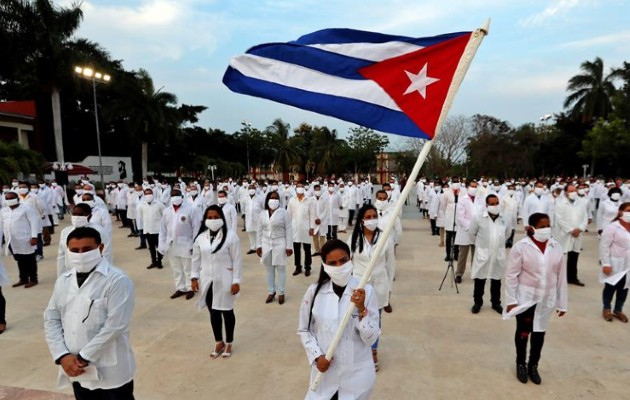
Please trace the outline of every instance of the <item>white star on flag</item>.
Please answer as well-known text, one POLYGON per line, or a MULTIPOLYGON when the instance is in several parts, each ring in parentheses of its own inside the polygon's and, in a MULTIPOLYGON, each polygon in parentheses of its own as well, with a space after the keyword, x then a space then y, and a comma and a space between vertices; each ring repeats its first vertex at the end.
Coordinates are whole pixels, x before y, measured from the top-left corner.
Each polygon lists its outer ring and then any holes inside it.
POLYGON ((425 64, 418 74, 414 74, 410 72, 405 70, 405 72, 411 81, 410 85, 405 92, 404 95, 417 91, 422 97, 426 99, 426 87, 440 80, 439 79, 430 77, 427 76, 427 69, 428 63, 425 64))

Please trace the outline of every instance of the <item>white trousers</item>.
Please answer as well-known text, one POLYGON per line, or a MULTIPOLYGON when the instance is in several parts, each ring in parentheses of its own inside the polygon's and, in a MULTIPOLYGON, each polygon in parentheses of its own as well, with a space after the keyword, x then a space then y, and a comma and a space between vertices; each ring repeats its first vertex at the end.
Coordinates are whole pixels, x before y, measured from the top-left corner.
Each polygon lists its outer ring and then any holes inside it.
POLYGON ((249 250, 256 250, 256 246, 257 232, 248 232, 249 242, 249 250))
POLYGON ((180 291, 187 292, 191 290, 191 259, 187 257, 171 256, 169 254, 169 262, 172 269, 175 283, 175 288, 180 291))

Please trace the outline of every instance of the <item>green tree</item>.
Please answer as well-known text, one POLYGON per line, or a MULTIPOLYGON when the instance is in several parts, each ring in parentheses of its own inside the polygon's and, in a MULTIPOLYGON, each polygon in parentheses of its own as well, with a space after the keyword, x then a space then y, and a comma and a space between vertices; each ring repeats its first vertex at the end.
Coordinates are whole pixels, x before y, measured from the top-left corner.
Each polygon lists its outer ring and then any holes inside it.
POLYGON ((354 173, 368 173, 376 168, 377 159, 376 161, 377 154, 384 151, 389 144, 389 140, 387 136, 376 133, 374 130, 364 127, 355 127, 349 129, 348 143, 351 150, 351 155, 354 161, 354 173))
POLYGON ((630 167, 627 162, 627 157, 630 152, 630 131, 626 126, 624 121, 615 117, 607 121, 603 119, 598 120, 595 125, 587 134, 583 142, 583 150, 581 155, 586 158, 590 158, 594 172, 594 166, 597 165, 596 173, 611 176, 627 176, 630 172, 630 167))
POLYGON ((332 173, 339 173, 341 164, 341 156, 347 144, 343 139, 338 138, 336 130, 331 130, 326 127, 315 127, 313 134, 313 144, 309 152, 309 160, 313 160, 317 165, 316 172, 323 176, 332 173))
POLYGON ((16 142, 6 142, 0 141, 0 182, 8 182, 20 173, 27 174, 34 173, 38 176, 42 176, 42 170, 45 160, 41 154, 24 148, 16 142))
POLYGON ((273 163, 275 171, 273 172, 281 172, 283 176, 283 180, 287 180, 287 174, 292 166, 301 166, 303 155, 298 147, 297 147, 292 143, 290 135, 290 128, 289 124, 285 124, 281 119, 277 119, 269 126, 268 126, 265 132, 269 139, 271 146, 275 153, 273 163))
POLYGON ((564 101, 564 108, 570 108, 573 117, 581 119, 584 122, 590 123, 599 118, 607 118, 612 109, 612 99, 615 94, 616 89, 613 82, 616 76, 614 72, 607 75, 604 72, 604 62, 600 57, 596 57, 594 61, 586 61, 582 63, 580 67, 581 73, 572 77, 568 82, 567 91, 571 92, 564 101))

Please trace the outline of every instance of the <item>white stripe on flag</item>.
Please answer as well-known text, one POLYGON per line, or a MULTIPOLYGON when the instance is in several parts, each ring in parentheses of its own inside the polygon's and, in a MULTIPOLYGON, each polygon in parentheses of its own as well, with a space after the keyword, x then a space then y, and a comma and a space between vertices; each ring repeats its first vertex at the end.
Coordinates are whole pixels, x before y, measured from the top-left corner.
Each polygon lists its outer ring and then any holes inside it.
POLYGON ((230 65, 245 76, 307 91, 359 100, 388 108, 398 112, 402 111, 380 86, 371 80, 358 80, 341 78, 293 64, 249 54, 246 54, 232 58, 230 65))
POLYGON ((365 60, 377 62, 394 57, 422 49, 425 47, 409 43, 394 41, 382 43, 357 43, 335 44, 314 44, 308 46, 339 54, 365 60))

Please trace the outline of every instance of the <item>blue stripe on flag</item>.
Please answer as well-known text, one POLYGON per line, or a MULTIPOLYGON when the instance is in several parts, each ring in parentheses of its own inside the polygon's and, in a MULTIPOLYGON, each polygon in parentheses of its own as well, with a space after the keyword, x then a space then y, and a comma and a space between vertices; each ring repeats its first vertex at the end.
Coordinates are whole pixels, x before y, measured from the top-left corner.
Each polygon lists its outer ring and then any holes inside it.
POLYGON ((331 29, 325 29, 302 36, 293 43, 305 45, 320 44, 368 43, 383 43, 393 41, 397 41, 410 43, 425 47, 466 34, 471 32, 459 32, 440 35, 431 37, 417 38, 402 36, 390 35, 373 32, 342 28, 335 28, 331 29))
POLYGON ((372 65, 374 61, 368 61, 346 56, 307 46, 282 43, 258 45, 250 50, 246 53, 289 63, 302 66, 306 68, 322 72, 327 74, 349 79, 353 79, 364 80, 365 78, 358 73, 359 69, 372 65))
POLYGON ((247 77, 232 67, 228 67, 223 78, 223 83, 231 90, 235 92, 268 99, 303 109, 338 118, 380 131, 406 136, 430 139, 429 135, 424 132, 403 113, 362 101, 358 100, 312 92, 285 86, 254 78, 247 77))

